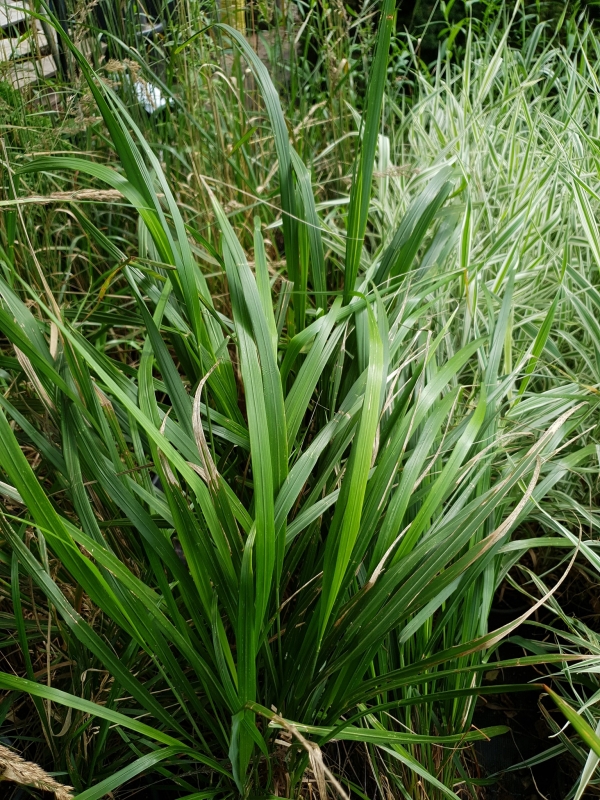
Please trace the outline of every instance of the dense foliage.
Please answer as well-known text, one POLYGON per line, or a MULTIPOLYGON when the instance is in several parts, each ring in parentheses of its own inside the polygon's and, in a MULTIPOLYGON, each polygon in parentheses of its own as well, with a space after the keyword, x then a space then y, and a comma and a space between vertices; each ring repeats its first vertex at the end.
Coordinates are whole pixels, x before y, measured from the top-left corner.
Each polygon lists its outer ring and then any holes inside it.
POLYGON ((574 575, 594 592, 598 582, 598 398, 600 389, 599 262, 600 40, 579 11, 551 23, 502 5, 453 29, 449 8, 435 60, 427 63, 416 38, 400 30, 392 0, 373 7, 258 5, 250 36, 215 20, 216 10, 191 1, 166 10, 162 35, 144 41, 128 15, 90 48, 99 18, 68 17, 70 38, 63 38, 63 75, 24 94, 2 88, 3 220, 0 259, 0 619, 3 629, 0 715, 2 739, 73 786, 79 800, 124 795, 130 782, 155 772, 187 800, 214 797, 479 797, 491 781, 477 769, 475 743, 506 734, 506 725, 478 726, 476 698, 531 692, 540 697, 547 741, 535 762, 564 757, 566 790, 578 798, 595 789, 599 638, 596 624, 568 601, 574 575), (522 605, 503 625, 491 622, 494 605, 508 590, 522 605), (167 102, 153 114, 145 112, 136 85, 159 87, 167 102))

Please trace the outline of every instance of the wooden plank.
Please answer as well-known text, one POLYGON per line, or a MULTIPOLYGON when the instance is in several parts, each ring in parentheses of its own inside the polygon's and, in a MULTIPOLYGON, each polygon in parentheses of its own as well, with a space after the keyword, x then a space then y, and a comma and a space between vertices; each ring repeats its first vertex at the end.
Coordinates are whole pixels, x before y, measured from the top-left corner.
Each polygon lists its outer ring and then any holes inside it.
POLYGON ((22 40, 16 38, 0 40, 0 61, 4 62, 23 57, 27 55, 31 52, 32 48, 31 38, 27 37, 26 39, 22 40))
POLYGON ((28 61, 16 62, 14 66, 6 72, 6 78, 15 89, 21 89, 43 78, 53 77, 56 73, 56 66, 52 56, 46 56, 36 61, 28 61))
POLYGON ((16 2, 16 0, 0 0, 0 27, 4 28, 9 26, 13 26, 23 22, 26 18, 26 13, 18 8, 24 6, 26 1, 24 2, 16 2))
MULTIPOLYGON (((7 61, 14 59, 21 58, 30 54, 34 49, 33 36, 29 36, 24 39, 0 39, 0 62, 7 61)), ((38 45, 41 51, 47 48, 48 44, 46 37, 41 33, 37 32, 37 39, 38 45)))

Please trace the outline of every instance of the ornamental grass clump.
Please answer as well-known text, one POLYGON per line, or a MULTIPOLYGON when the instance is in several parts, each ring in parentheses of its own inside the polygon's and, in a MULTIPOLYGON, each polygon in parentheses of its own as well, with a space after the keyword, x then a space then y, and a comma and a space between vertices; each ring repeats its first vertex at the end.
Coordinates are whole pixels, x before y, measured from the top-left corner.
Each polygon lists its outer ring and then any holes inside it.
MULTIPOLYGON (((394 4, 384 0, 343 233, 322 225, 307 168, 295 150, 269 73, 237 30, 219 26, 247 59, 260 89, 277 151, 285 266, 275 272, 258 217, 248 254, 207 180, 204 186, 221 246, 213 252, 221 274, 206 279, 190 242, 190 231, 156 154, 122 104, 73 47, 114 147, 113 164, 63 154, 28 158, 11 176, 13 196, 27 175, 42 173, 53 179, 73 171, 93 178, 98 192, 118 192, 138 215, 139 253, 128 254, 75 204, 71 210, 90 245, 119 271, 135 304, 128 323, 135 329, 117 356, 85 338, 86 302, 75 316, 57 302, 34 251, 33 262, 44 291, 37 292, 10 263, 0 281, 0 330, 14 351, 12 387, 0 397, 0 464, 5 476, 1 529, 10 565, 12 599, 26 678, 2 672, 0 689, 30 693, 49 741, 59 751, 49 708, 68 707, 71 736, 85 743, 85 757, 65 759, 80 800, 98 799, 141 774, 154 769, 193 796, 303 796, 310 781, 320 795, 361 793, 338 753, 368 765, 374 784, 407 798, 426 785, 428 796, 457 798, 465 747, 507 731, 505 725, 479 729, 472 724, 476 694, 526 690, 531 686, 481 686, 481 675, 497 666, 496 645, 546 601, 543 594, 524 615, 498 630, 487 630, 492 597, 504 574, 503 549, 529 512, 565 474, 555 452, 591 410, 576 397, 549 412, 542 427, 506 423, 519 370, 506 361, 518 264, 508 263, 490 299, 485 332, 468 327, 461 347, 452 347, 449 331, 455 311, 440 324, 435 304, 464 271, 439 269, 439 255, 455 243, 459 219, 443 212, 462 189, 461 165, 451 158, 428 173, 400 222, 374 249, 366 245, 394 4), (37 680, 31 661, 21 577, 46 599, 49 620, 74 670, 81 670, 79 694, 37 680), (24 385, 37 410, 28 415, 13 388, 24 385), (331 267, 330 248, 343 263, 343 287, 331 267)), ((562 655, 524 656, 519 664, 560 661, 562 655)))

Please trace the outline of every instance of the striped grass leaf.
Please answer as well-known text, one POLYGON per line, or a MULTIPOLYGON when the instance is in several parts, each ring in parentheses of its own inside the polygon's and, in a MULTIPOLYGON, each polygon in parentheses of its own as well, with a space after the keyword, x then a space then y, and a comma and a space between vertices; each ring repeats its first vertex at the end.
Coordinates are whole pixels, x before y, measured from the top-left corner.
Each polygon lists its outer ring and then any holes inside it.
POLYGON ((545 691, 548 693, 556 705, 583 741, 597 757, 600 757, 600 738, 591 726, 562 697, 549 687, 544 686, 545 691))

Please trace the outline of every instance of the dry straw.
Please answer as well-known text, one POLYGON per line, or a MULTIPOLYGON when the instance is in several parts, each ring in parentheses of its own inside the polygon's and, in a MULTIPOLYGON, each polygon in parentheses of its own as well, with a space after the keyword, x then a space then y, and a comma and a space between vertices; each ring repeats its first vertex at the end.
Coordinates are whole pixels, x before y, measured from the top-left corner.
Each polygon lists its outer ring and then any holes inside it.
POLYGON ((21 785, 30 786, 48 792, 53 792, 56 800, 73 800, 72 787, 62 785, 45 772, 41 767, 34 763, 26 761, 6 747, 0 745, 0 781, 10 781, 21 785))

